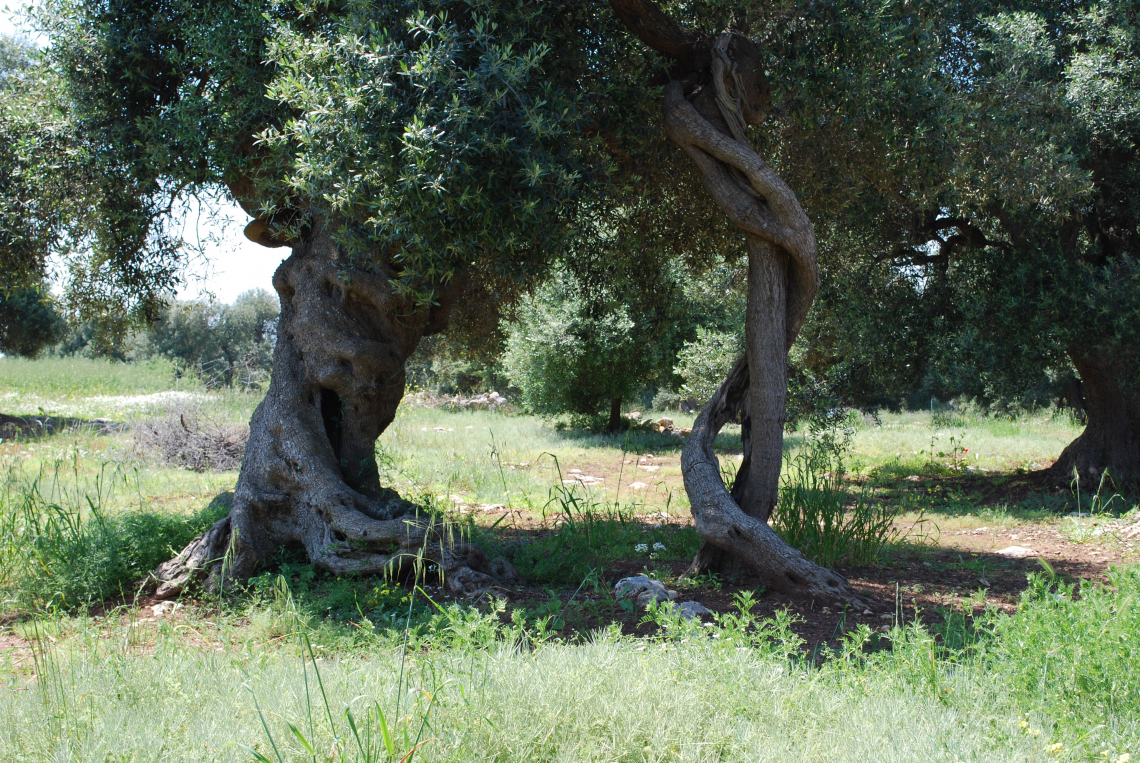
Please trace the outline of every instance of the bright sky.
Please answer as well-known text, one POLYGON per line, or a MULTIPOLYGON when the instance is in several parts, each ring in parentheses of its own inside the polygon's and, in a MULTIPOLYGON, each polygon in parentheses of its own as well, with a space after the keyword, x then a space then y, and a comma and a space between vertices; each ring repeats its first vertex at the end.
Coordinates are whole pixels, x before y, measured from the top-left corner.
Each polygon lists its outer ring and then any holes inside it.
MULTIPOLYGON (((272 273, 290 250, 283 248, 271 249, 252 243, 241 233, 249 218, 236 204, 228 203, 209 219, 196 213, 187 215, 184 236, 188 241, 202 241, 205 261, 194 261, 186 275, 186 285, 178 294, 179 299, 191 299, 211 295, 224 302, 230 302, 239 294, 250 289, 262 288, 272 292, 272 273)), ((13 2, 0 9, 0 33, 20 36, 35 41, 46 42, 38 35, 28 33, 21 23, 19 12, 25 3, 13 2)))
POLYGON ((273 292, 272 275, 280 263, 291 251, 287 248, 267 248, 249 241, 243 234, 244 227, 251 219, 237 204, 227 203, 212 220, 205 220, 195 214, 187 214, 183 238, 189 242, 201 241, 206 262, 193 262, 187 274, 186 285, 178 296, 181 300, 211 295, 224 302, 232 302, 234 297, 247 290, 261 288, 273 292))

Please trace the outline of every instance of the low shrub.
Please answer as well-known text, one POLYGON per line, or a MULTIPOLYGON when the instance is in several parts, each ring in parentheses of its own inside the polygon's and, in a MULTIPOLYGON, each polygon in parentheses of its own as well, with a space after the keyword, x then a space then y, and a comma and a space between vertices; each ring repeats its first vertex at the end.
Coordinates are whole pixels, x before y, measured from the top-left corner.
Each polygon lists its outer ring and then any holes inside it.
POLYGON ((226 425, 200 420, 196 414, 183 412, 165 418, 148 421, 134 427, 136 443, 142 451, 157 454, 168 465, 187 468, 197 472, 235 470, 240 467, 250 429, 245 425, 226 425))

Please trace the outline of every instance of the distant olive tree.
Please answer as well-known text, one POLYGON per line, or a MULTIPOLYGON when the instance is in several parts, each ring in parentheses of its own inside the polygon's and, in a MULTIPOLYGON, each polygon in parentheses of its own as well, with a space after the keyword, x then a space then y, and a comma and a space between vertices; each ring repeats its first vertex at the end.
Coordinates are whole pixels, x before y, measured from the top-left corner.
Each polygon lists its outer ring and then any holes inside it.
POLYGON ((276 328, 279 315, 278 300, 266 291, 261 289, 248 291, 240 295, 230 304, 201 301, 178 302, 173 304, 155 321, 141 341, 137 354, 142 356, 157 355, 169 358, 188 371, 200 375, 208 386, 227 386, 232 385, 259 386, 268 379, 276 337, 276 328))
POLYGON ((739 332, 727 332, 712 330, 701 326, 696 329, 696 339, 685 343, 679 354, 675 373, 684 380, 680 391, 687 397, 692 397, 703 404, 711 398, 742 352, 743 338, 739 332))
POLYGON ((576 280, 564 273, 550 280, 519 306, 514 320, 504 326, 507 337, 504 364, 508 377, 522 392, 522 402, 530 411, 549 416, 568 414, 579 422, 595 421, 604 413, 608 413, 604 431, 613 432, 621 428, 621 405, 642 387, 652 372, 651 353, 644 340, 643 330, 627 306, 610 293, 586 298, 576 280))
POLYGON ((66 322, 60 314, 50 292, 34 288, 21 288, 0 295, 0 352, 10 355, 34 357, 44 349, 60 342, 67 328, 66 322))

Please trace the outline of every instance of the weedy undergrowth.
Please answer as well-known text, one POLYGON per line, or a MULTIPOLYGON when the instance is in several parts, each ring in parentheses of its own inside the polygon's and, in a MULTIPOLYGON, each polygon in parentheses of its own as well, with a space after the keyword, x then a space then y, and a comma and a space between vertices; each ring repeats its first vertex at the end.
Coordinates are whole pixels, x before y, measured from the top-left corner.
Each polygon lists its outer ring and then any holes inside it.
POLYGON ((560 468, 558 483, 549 490, 549 499, 542 508, 543 518, 555 521, 555 527, 531 542, 513 549, 513 563, 528 580, 541 583, 575 584, 600 571, 606 562, 619 558, 682 559, 694 556, 700 539, 692 527, 648 526, 636 518, 634 505, 600 500, 584 486, 563 483, 560 468))
POLYGON ((841 454, 834 449, 812 442, 804 449, 785 459, 784 477, 778 505, 773 513, 773 527, 791 545, 817 563, 828 566, 841 562, 852 564, 867 564, 873 562, 886 545, 896 539, 897 534, 893 526, 895 511, 887 504, 875 501, 865 486, 851 489, 844 482, 844 466, 841 454))
POLYGON ((104 511, 118 491, 131 491, 133 473, 113 464, 103 464, 91 479, 80 473, 78 458, 42 465, 33 472, 13 466, 0 480, 0 610, 35 612, 54 610, 70 611, 114 597, 133 593, 133 585, 228 511, 227 501, 221 497, 189 517, 161 513, 139 505, 112 515, 104 511))

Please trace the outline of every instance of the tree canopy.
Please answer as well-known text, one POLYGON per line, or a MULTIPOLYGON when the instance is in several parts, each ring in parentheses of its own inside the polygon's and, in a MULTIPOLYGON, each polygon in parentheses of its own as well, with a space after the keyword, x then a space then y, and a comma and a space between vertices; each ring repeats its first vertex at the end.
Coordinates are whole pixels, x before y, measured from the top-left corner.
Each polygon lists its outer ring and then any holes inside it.
MULTIPOLYGON (((80 169, 83 229, 92 252, 74 282, 146 310, 153 296, 169 290, 184 259, 169 215, 178 196, 226 191, 260 219, 250 234, 266 243, 283 243, 311 224, 331 225, 360 266, 392 270, 404 291, 426 301, 454 277, 483 286, 482 298, 509 296, 544 272, 553 258, 572 243, 579 252, 618 239, 643 257, 705 263, 741 250, 721 216, 696 190, 697 178, 657 128, 656 88, 668 62, 633 41, 603 2, 496 3, 461 0, 433 2, 196 3, 166 0, 93 3, 70 0, 47 3, 37 13, 52 40, 43 72, 54 88, 39 95, 59 112, 62 132, 84 148, 78 157, 41 145, 39 179, 53 162, 80 169)), ((935 27, 947 16, 930 5, 887 4, 872 7, 835 1, 801 7, 791 3, 751 11, 755 25, 765 29, 776 97, 764 139, 777 167, 807 194, 810 214, 847 214, 859 205, 889 207, 895 181, 919 175, 905 149, 924 137, 933 105, 928 80, 939 62, 935 27)), ((665 8, 679 18, 700 28, 724 28, 731 5, 717 1, 665 8)))

